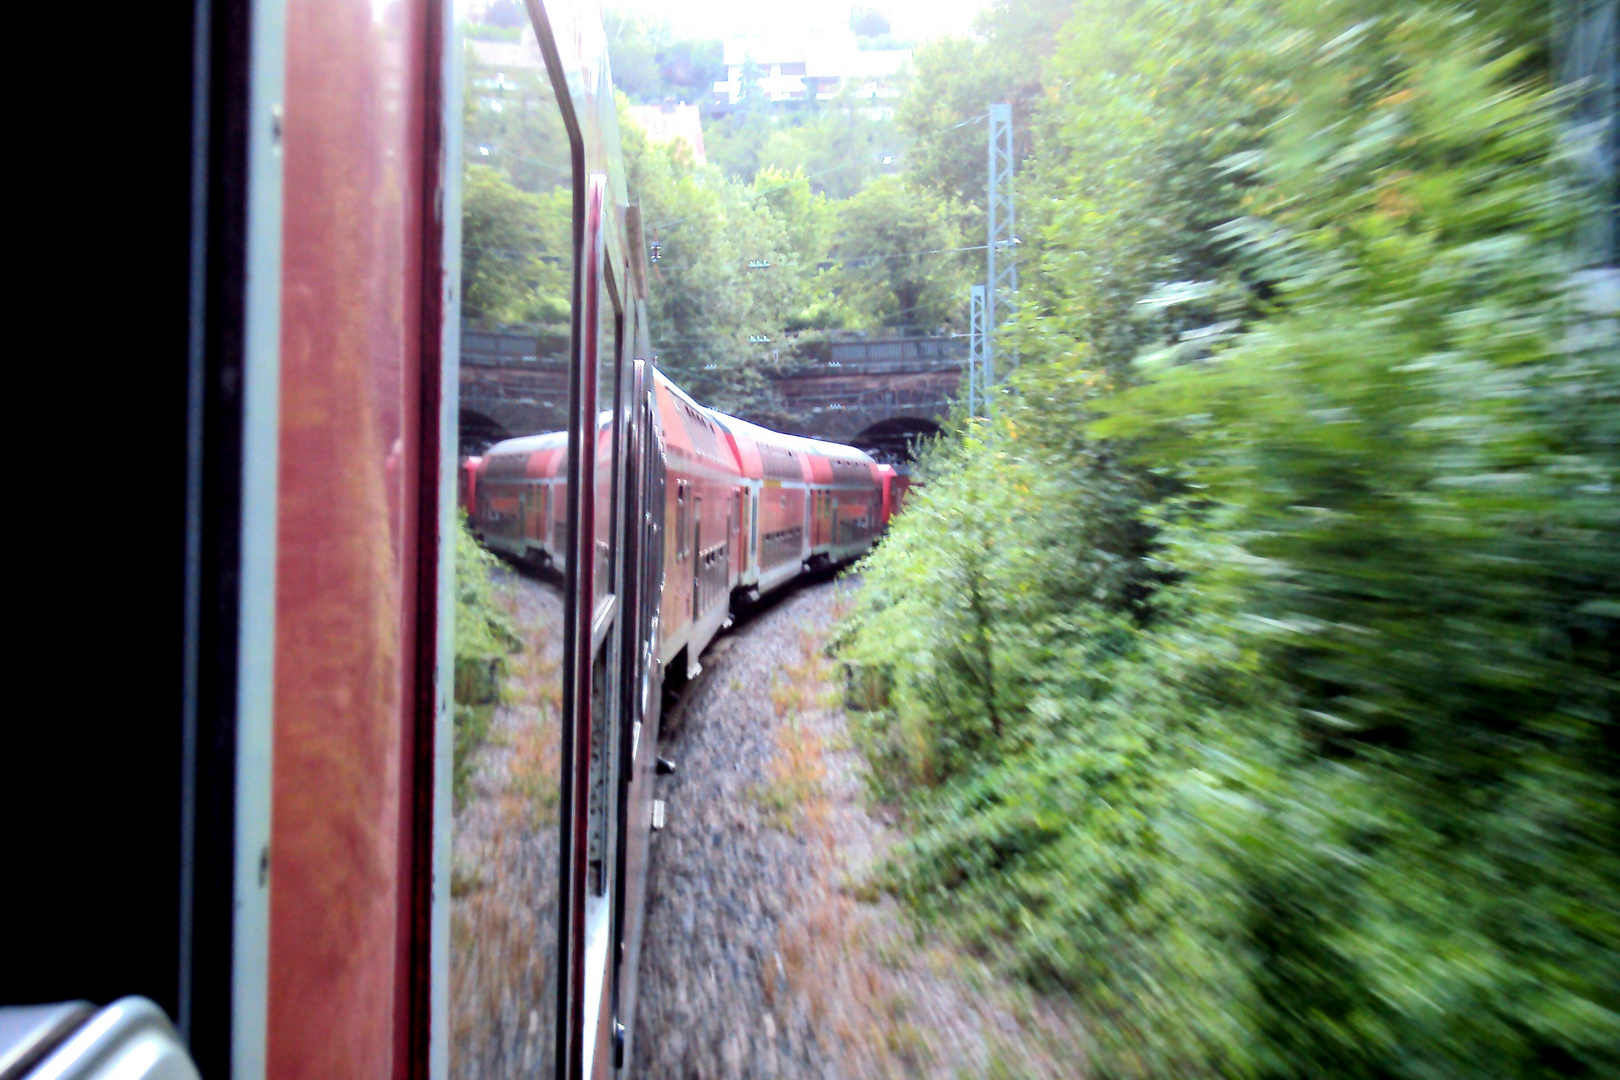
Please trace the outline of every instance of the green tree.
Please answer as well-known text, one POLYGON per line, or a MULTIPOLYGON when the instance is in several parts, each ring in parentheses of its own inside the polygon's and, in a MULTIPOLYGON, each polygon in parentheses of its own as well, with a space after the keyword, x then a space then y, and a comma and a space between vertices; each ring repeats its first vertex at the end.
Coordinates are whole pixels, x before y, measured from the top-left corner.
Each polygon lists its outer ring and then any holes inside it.
POLYGON ((689 103, 707 101, 712 91, 713 83, 723 77, 723 52, 720 40, 677 39, 666 22, 654 21, 633 12, 607 9, 603 16, 615 88, 637 103, 650 104, 672 99, 689 103))
MULTIPOLYGON (((729 179, 713 166, 694 167, 683 147, 652 145, 626 116, 620 116, 631 197, 639 199, 648 239, 660 243, 661 259, 652 266, 651 330, 660 365, 699 400, 726 410, 765 414, 776 409, 768 375, 785 361, 784 329, 801 300, 800 287, 807 274, 791 244, 788 226, 750 186, 729 179)), ((800 235, 811 226, 801 221, 800 235)))
POLYGON ((834 294, 836 279, 829 262, 838 205, 817 189, 801 168, 788 172, 765 168, 757 174, 751 187, 755 197, 783 227, 786 250, 793 252, 792 311, 784 328, 789 331, 847 325, 853 317, 834 294))
POLYGON ((1400 10, 1367 24, 1346 5, 1330 5, 1307 23, 1316 52, 1256 166, 1264 182, 1253 215, 1225 231, 1275 272, 1275 310, 1210 362, 1161 366, 1153 382, 1113 404, 1112 430, 1148 437, 1154 460, 1187 462, 1190 477, 1228 509, 1234 556, 1248 565, 1235 637, 1254 649, 1287 684, 1289 754, 1263 753, 1213 771, 1212 793, 1252 801, 1245 810, 1210 810, 1211 828, 1250 903, 1254 1014, 1263 1056, 1299 1073, 1319 1063, 1362 1075, 1600 1075, 1620 1067, 1620 876, 1616 648, 1620 643, 1620 516, 1613 495, 1575 479, 1620 476, 1620 347, 1612 320, 1579 318, 1569 237, 1582 208, 1560 160, 1560 102, 1497 33, 1441 9, 1400 10))
POLYGON ((925 331, 963 324, 975 253, 967 251, 965 227, 973 215, 958 203, 941 200, 895 176, 876 178, 860 192, 837 205, 837 226, 831 254, 837 265, 833 281, 842 304, 856 314, 859 324, 905 326, 925 331))
POLYGON ((873 178, 887 171, 894 171, 899 158, 898 135, 891 119, 872 116, 870 107, 846 92, 832 101, 817 104, 814 111, 797 123, 782 122, 775 125, 757 153, 760 167, 790 173, 800 168, 810 179, 814 188, 834 199, 846 199, 857 193, 873 178))
POLYGON ((671 35, 667 24, 652 22, 632 12, 610 9, 603 11, 602 19, 609 52, 614 87, 638 104, 662 101, 666 88, 660 57, 669 44, 671 35))
MULTIPOLYGON (((987 134, 982 120, 992 103, 1011 103, 1016 160, 1027 157, 1031 143, 1033 114, 1048 92, 1042 68, 1069 16, 1074 0, 998 0, 979 20, 975 38, 944 38, 919 49, 914 60, 914 89, 902 98, 894 119, 907 144, 907 173, 914 183, 938 191, 943 198, 983 207, 987 172, 987 134)), ((1128 5, 1095 14, 1101 27, 1133 9, 1128 5)))
POLYGON ((549 80, 542 69, 498 70, 479 61, 469 48, 465 61, 464 126, 464 150, 470 159, 501 169, 518 188, 536 194, 571 185, 570 146, 549 80))
POLYGON ((734 110, 715 118, 705 131, 705 144, 708 158, 731 178, 743 182, 750 180, 761 166, 761 155, 776 126, 771 103, 760 85, 764 70, 751 59, 741 65, 739 97, 734 110))
POLYGON ((557 187, 541 195, 524 192, 511 183, 499 169, 473 163, 463 172, 462 263, 462 319, 482 327, 513 325, 546 325, 567 327, 571 303, 572 202, 570 189, 557 187))

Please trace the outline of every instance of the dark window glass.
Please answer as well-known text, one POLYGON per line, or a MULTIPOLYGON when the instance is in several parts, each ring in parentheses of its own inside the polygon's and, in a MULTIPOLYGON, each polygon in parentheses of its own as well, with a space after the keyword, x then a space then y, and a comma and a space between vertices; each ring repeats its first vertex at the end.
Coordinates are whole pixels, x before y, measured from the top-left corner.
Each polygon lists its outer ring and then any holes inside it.
POLYGON ((459 564, 451 884, 450 1074, 466 1080, 553 1074, 557 1020, 561 695, 563 627, 562 575, 567 553, 569 379, 575 353, 570 330, 574 283, 574 183, 570 142, 545 63, 531 34, 520 43, 466 42, 462 179, 462 447, 486 454, 473 525, 488 547, 525 567, 521 573, 494 564, 459 564))

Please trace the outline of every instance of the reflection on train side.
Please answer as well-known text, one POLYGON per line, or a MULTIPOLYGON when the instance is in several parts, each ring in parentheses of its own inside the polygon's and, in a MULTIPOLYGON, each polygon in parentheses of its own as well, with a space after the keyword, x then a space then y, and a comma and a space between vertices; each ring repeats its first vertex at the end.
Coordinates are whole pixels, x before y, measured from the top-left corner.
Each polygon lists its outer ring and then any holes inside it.
MULTIPOLYGON (((453 810, 451 906, 451 1076, 471 1080, 554 1074, 560 973, 557 960, 560 862, 563 606, 560 590, 547 587, 527 595, 514 623, 523 638, 509 662, 499 702, 457 712, 456 751, 464 775, 453 810)), ((550 76, 536 46, 525 63, 493 68, 471 48, 466 54, 462 238, 462 323, 467 330, 534 337, 534 370, 507 377, 510 384, 480 388, 491 395, 532 400, 535 426, 551 431, 504 444, 466 482, 485 543, 493 550, 536 564, 562 568, 567 526, 567 387, 572 358, 575 231, 572 148, 550 76)))
MULTIPOLYGON (((478 463, 471 514, 487 547, 531 567, 560 574, 567 569, 566 530, 567 485, 570 467, 566 430, 506 440, 490 450, 478 463)), ((598 417, 598 459, 607 454, 612 437, 612 410, 603 410, 598 417)))

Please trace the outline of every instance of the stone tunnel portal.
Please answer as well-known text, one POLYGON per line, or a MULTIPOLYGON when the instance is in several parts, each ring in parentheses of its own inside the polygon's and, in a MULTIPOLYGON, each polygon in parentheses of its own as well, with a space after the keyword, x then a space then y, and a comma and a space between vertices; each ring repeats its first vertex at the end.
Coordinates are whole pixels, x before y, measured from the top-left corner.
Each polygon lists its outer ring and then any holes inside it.
POLYGON ((941 432, 938 424, 931 419, 902 416, 889 418, 872 424, 851 440, 851 444, 867 452, 880 462, 899 465, 909 464, 913 459, 919 442, 936 436, 941 432))
POLYGON ((491 446, 510 437, 510 432, 499 422, 482 413, 467 409, 462 409, 459 416, 459 453, 461 458, 481 454, 491 446))

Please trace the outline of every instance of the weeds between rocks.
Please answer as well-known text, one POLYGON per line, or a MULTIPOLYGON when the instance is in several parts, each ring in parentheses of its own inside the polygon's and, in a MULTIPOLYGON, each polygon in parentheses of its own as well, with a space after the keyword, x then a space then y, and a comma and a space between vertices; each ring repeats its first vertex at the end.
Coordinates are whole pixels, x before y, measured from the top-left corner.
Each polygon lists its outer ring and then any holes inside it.
POLYGON ((883 807, 870 807, 837 693, 836 666, 823 652, 851 584, 811 585, 750 622, 704 660, 707 674, 689 689, 681 729, 660 751, 680 762, 680 772, 664 781, 670 825, 655 837, 635 1051, 636 1075, 654 1080, 735 1077, 852 1078, 1071 1077, 1083 1074, 1084 1046, 1076 1021, 1062 1006, 1000 981, 987 966, 906 924, 894 902, 869 885, 871 871, 897 837, 883 807))

